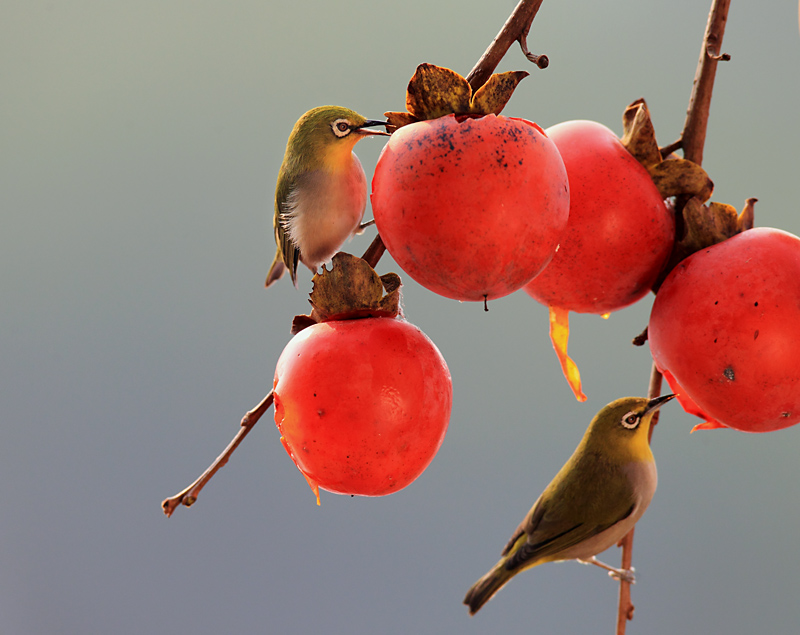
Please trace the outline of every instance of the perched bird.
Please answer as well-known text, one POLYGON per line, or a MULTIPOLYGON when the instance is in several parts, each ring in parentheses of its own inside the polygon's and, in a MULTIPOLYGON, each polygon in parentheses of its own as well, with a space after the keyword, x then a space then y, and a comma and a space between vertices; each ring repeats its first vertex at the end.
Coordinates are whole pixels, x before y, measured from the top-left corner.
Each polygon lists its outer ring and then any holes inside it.
POLYGON ((464 601, 472 616, 503 586, 517 573, 547 562, 575 559, 586 564, 594 564, 608 570, 610 575, 633 582, 633 571, 618 569, 604 564, 594 557, 615 544, 629 532, 647 508, 656 490, 657 476, 655 461, 649 445, 648 433, 655 410, 676 396, 671 394, 652 399, 628 397, 611 402, 595 415, 576 450, 538 499, 512 536, 502 553, 500 561, 467 591, 464 601))
POLYGON ((290 135, 277 181, 273 222, 277 252, 266 279, 266 288, 278 280, 288 267, 293 283, 297 286, 297 266, 299 260, 314 272, 337 252, 347 239, 357 232, 366 206, 367 196, 366 176, 359 160, 352 150, 358 141, 368 135, 389 135, 385 132, 368 130, 387 122, 368 120, 350 109, 336 106, 322 106, 306 112, 296 123, 290 135))

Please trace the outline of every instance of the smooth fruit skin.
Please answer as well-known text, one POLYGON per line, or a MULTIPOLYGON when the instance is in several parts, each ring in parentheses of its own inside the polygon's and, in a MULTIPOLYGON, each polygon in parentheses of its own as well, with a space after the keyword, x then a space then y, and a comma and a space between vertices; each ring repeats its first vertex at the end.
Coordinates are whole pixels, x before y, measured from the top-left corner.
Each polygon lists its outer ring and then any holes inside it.
POLYGON ((448 425, 452 400, 451 377, 445 361, 433 343, 417 328, 401 319, 387 318, 366 318, 319 323, 303 330, 287 344, 277 363, 274 382, 275 420, 291 458, 308 479, 326 490, 337 493, 376 496, 393 493, 413 482, 429 464, 443 441, 448 425))
POLYGON ((800 264, 800 238, 778 229, 754 228, 692 255, 679 263, 665 279, 654 301, 648 329, 650 348, 657 367, 662 370, 676 392, 681 391, 688 399, 687 410, 728 427, 751 432, 767 432, 792 426, 800 421, 800 264))
POLYGON ((377 228, 390 254, 404 271, 429 290, 452 299, 476 301, 501 297, 519 289, 548 264, 566 227, 569 205, 569 192, 566 172, 558 151, 539 126, 526 120, 492 115, 475 118, 448 116, 407 125, 394 132, 379 157, 372 183, 372 205, 377 228))
POLYGON ((554 258, 542 273, 525 286, 525 291, 540 303, 576 312, 605 314, 632 304, 647 294, 671 252, 675 229, 673 213, 666 205, 645 168, 630 154, 611 130, 601 124, 590 121, 569 121, 552 126, 545 131, 561 153, 569 176, 570 208, 567 231, 554 258))

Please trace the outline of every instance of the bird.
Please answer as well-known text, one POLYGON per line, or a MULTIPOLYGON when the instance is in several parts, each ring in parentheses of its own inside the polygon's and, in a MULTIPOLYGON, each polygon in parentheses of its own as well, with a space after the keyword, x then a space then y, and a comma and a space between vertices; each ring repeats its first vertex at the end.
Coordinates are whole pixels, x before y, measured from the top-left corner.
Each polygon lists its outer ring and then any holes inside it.
POLYGON ((375 135, 390 136, 386 132, 368 129, 376 126, 387 125, 385 121, 369 120, 350 109, 338 106, 321 106, 308 111, 296 122, 290 134, 276 184, 273 225, 277 251, 266 278, 265 288, 281 278, 287 267, 296 288, 298 262, 303 262, 313 273, 336 253, 348 238, 359 231, 367 199, 366 176, 359 160, 353 151, 355 144, 366 136, 375 135))
POLYGON ((656 465, 649 443, 649 429, 656 410, 676 396, 670 394, 654 398, 628 397, 615 400, 604 407, 593 418, 576 450, 543 492, 510 538, 497 564, 470 588, 463 601, 472 616, 513 577, 520 572, 547 562, 573 560, 602 567, 614 578, 634 582, 634 570, 618 569, 600 562, 595 556, 620 541, 642 516, 652 499, 657 485, 656 465))

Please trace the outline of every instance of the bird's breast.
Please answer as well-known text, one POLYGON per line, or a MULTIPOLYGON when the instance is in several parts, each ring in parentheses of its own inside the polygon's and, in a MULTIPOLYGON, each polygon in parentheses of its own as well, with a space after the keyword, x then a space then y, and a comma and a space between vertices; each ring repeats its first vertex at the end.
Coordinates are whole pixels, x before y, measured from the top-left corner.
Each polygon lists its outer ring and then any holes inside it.
POLYGON ((306 265, 313 269, 328 261, 354 233, 360 224, 366 206, 367 194, 366 176, 360 162, 352 152, 347 163, 332 170, 323 168, 311 171, 302 176, 291 193, 289 203, 290 211, 285 222, 290 237, 300 249, 301 259, 306 265))

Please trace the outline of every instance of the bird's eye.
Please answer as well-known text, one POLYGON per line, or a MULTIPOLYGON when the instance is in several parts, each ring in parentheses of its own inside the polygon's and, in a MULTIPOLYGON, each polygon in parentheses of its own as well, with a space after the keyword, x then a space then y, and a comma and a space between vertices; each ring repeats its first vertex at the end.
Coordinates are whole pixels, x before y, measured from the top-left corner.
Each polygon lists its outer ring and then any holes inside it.
POLYGON ((348 135, 351 131, 352 127, 350 122, 346 119, 338 119, 333 122, 332 127, 333 132, 338 138, 342 138, 348 135))
POLYGON ((624 415, 621 420, 621 424, 628 429, 635 429, 638 425, 640 421, 640 415, 632 411, 624 415))

